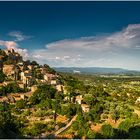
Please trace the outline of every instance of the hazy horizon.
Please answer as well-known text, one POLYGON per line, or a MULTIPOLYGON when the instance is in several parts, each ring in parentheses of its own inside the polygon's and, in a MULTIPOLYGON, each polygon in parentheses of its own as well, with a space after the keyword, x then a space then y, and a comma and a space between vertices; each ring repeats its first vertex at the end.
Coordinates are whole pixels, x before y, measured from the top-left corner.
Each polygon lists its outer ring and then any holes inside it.
POLYGON ((120 69, 124 70, 135 71, 140 72, 140 70, 128 69, 123 68, 119 67, 101 67, 103 66, 99 67, 101 66, 97 67, 93 67, 95 66, 91 67, 93 66, 83 67, 78 67, 74 66, 76 67, 70 66, 62 67, 64 66, 60 67, 62 66, 58 67, 60 66, 56 67, 54 66, 51 68, 99 68, 103 69, 101 68, 110 69, 120 69))

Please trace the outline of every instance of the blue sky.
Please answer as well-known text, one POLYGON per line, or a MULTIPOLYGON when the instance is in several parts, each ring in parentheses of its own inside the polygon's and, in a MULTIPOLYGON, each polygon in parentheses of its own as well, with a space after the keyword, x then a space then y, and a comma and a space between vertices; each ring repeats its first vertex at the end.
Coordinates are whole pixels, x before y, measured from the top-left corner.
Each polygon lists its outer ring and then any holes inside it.
POLYGON ((114 2, 76 2, 71 2, 0 2, 0 47, 2 48, 6 47, 11 48, 15 48, 19 52, 24 55, 24 59, 28 59, 35 60, 42 64, 47 63, 51 66, 61 66, 100 67, 118 67, 130 69, 140 70, 140 54, 140 2, 120 2, 122 1, 114 2))

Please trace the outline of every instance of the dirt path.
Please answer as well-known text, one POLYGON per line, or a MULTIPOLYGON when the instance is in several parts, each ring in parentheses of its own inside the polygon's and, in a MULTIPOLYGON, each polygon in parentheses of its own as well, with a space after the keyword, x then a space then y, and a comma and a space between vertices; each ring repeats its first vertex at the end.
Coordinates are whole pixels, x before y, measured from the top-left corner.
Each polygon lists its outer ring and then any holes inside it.
POLYGON ((72 123, 76 120, 77 116, 76 114, 66 126, 61 128, 57 131, 56 131, 54 135, 56 136, 64 131, 70 126, 71 126, 72 123))

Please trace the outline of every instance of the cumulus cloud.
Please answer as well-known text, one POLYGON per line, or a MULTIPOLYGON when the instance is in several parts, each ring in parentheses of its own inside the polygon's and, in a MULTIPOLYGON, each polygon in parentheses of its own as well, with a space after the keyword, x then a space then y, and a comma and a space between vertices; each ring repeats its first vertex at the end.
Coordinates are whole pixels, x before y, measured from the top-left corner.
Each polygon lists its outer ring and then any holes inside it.
POLYGON ((140 50, 139 48, 140 44, 140 24, 131 24, 124 28, 120 31, 108 34, 109 35, 102 35, 86 37, 83 37, 75 39, 66 39, 46 44, 45 48, 40 50, 34 50, 32 53, 32 57, 37 59, 36 60, 42 63, 46 62, 52 66, 95 66, 116 67, 122 67, 132 69, 140 69, 138 59, 140 59, 140 54, 139 56, 140 50), (37 57, 37 56, 41 56, 42 57, 37 57))
POLYGON ((13 40, 8 41, 10 40, 6 41, 8 40, 4 41, 6 40, 0 40, 0 46, 5 47, 9 50, 13 49, 17 52, 22 55, 24 60, 29 59, 29 53, 27 49, 23 49, 19 46, 18 42, 21 41, 31 38, 33 36, 27 36, 22 33, 23 32, 18 31, 15 31, 8 33, 8 35, 15 38, 14 42, 13 40))
POLYGON ((23 56, 24 60, 28 59, 29 57, 28 51, 29 50, 20 48, 18 44, 14 41, 8 41, 0 40, 0 46, 5 47, 7 48, 5 49, 12 50, 13 49, 21 55, 23 56))
POLYGON ((31 38, 33 36, 28 36, 23 34, 22 32, 18 31, 11 31, 13 32, 8 33, 9 36, 17 38, 14 40, 17 41, 21 41, 31 38))
POLYGON ((0 46, 6 47, 8 50, 11 49, 13 49, 17 47, 18 45, 16 42, 12 41, 6 41, 0 40, 0 46))
POLYGON ((24 61, 25 60, 29 59, 29 53, 27 49, 17 48, 16 47, 16 51, 22 56, 23 56, 24 61))

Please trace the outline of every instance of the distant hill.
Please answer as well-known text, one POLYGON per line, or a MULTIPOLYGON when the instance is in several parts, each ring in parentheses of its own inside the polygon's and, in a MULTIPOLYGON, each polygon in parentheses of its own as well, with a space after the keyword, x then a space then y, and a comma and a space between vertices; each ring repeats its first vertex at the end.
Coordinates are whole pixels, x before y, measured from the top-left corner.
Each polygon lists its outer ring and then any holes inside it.
POLYGON ((83 73, 87 74, 85 73, 90 74, 140 74, 140 71, 129 70, 120 68, 113 68, 97 67, 54 67, 55 70, 59 72, 75 73, 83 73))

